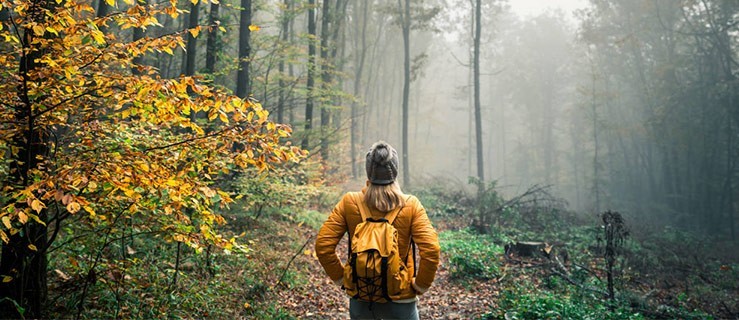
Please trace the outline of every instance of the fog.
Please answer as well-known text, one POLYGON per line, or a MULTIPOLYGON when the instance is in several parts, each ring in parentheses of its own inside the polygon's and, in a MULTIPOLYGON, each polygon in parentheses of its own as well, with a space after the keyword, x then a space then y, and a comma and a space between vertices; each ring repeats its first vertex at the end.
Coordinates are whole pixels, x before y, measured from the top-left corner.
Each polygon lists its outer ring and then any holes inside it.
MULTIPOLYGON (((726 0, 700 1, 647 0, 481 1, 478 83, 475 79, 475 0, 253 1, 251 22, 239 18, 242 12, 226 5, 220 10, 218 23, 223 27, 213 51, 202 41, 193 46, 218 59, 207 77, 245 97, 247 92, 266 107, 275 121, 293 126, 293 143, 311 151, 334 176, 329 181, 362 183, 363 153, 375 140, 388 140, 402 155, 403 188, 411 190, 429 183, 471 188, 468 177, 479 177, 478 148, 482 157, 483 180, 510 197, 534 185, 546 186, 552 194, 565 200, 569 209, 588 215, 612 208, 645 225, 674 225, 735 239, 739 137, 737 62, 739 2, 726 0), (478 144, 475 91, 479 92, 480 140, 478 144), (408 40, 408 82, 406 87, 405 33, 408 40), (241 29, 250 34, 246 42, 239 38, 241 29)), ((205 59, 186 59, 183 51, 176 52, 184 59, 163 54, 146 58, 168 78, 183 70, 199 70, 205 59)), ((173 33, 182 22, 166 20, 156 33, 173 33)))
MULTIPOLYGON (((729 1, 589 1, 562 2, 563 6, 545 6, 529 1, 511 5, 502 2, 484 1, 481 27, 480 92, 485 182, 495 181, 503 194, 514 195, 533 185, 550 186, 551 193, 566 200, 571 209, 586 213, 609 209, 620 210, 639 221, 662 224, 666 222, 725 235, 734 235, 736 199, 737 107, 737 3, 729 1)), ((418 1, 412 8, 440 8, 436 16, 410 31, 412 80, 409 93, 408 152, 411 182, 426 183, 445 179, 461 185, 477 174, 472 69, 474 12, 470 1, 418 1)), ((368 146, 375 140, 385 139, 402 151, 403 38, 392 17, 381 20, 394 6, 375 2, 375 21, 386 21, 383 25, 369 23, 366 92, 358 97, 365 104, 361 111, 361 148, 368 146)))

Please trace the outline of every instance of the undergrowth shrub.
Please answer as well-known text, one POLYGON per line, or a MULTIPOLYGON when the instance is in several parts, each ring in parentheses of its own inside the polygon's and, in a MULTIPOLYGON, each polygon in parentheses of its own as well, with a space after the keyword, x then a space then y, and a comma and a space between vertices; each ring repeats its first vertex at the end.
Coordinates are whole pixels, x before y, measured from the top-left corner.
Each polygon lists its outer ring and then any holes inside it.
POLYGON ((496 310, 484 315, 482 319, 504 319, 508 320, 521 319, 591 319, 595 320, 606 319, 645 319, 643 315, 631 311, 627 308, 621 307, 612 312, 609 311, 607 306, 599 300, 576 298, 565 295, 543 291, 539 292, 524 292, 520 290, 509 290, 501 293, 496 310))
POLYGON ((319 173, 313 172, 308 165, 296 167, 281 167, 269 172, 260 172, 254 169, 243 172, 235 184, 240 202, 255 218, 259 218, 265 211, 283 213, 290 213, 281 211, 281 209, 293 206, 304 206, 317 196, 320 192, 321 181, 315 176, 319 173))
POLYGON ((489 279, 497 277, 499 273, 499 264, 498 257, 501 257, 503 251, 502 247, 494 243, 490 237, 483 235, 476 234, 467 228, 459 231, 445 231, 440 233, 440 238, 441 250, 448 258, 450 276, 453 278, 462 278, 489 279))

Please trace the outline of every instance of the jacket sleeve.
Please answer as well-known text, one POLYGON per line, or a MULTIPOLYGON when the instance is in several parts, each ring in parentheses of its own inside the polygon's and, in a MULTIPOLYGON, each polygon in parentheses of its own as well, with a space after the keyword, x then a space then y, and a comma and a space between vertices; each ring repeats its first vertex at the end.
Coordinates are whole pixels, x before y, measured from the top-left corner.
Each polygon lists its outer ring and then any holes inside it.
POLYGON ((440 246, 437 234, 429 219, 425 209, 417 199, 414 200, 418 203, 415 207, 412 223, 412 236, 419 250, 420 260, 414 286, 415 289, 421 293, 425 292, 431 285, 435 277, 438 267, 440 259, 440 246))
POLYGON ((347 227, 344 209, 344 201, 347 197, 346 194, 338 204, 334 208, 329 216, 320 229, 315 244, 315 251, 319 261, 330 278, 335 282, 339 280, 343 277, 343 267, 335 249, 342 237, 347 231, 347 227))

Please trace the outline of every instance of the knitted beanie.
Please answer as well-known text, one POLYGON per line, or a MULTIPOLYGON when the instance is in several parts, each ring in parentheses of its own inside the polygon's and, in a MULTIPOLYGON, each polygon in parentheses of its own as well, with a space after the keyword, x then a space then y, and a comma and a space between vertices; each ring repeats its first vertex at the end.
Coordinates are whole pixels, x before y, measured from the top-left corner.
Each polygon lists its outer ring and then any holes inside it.
POLYGON ((380 185, 387 185, 394 182, 398 174, 398 158, 397 151, 390 145, 383 141, 380 141, 373 144, 366 156, 366 171, 368 180, 373 184, 380 185))

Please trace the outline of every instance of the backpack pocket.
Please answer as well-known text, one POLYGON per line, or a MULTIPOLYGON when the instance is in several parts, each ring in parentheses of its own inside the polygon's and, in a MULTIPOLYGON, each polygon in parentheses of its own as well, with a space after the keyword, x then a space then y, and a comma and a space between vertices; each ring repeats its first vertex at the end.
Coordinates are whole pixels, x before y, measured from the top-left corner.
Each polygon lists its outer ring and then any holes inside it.
POLYGON ((349 295, 353 297, 357 294, 357 290, 356 285, 354 278, 354 274, 353 274, 351 261, 347 261, 347 262, 344 266, 344 270, 343 283, 342 287, 346 292, 349 295))
POLYGON ((401 264, 399 270, 392 277, 388 279, 390 283, 388 284, 389 289, 389 293, 390 297, 394 300, 400 299, 401 296, 410 291, 409 289, 411 286, 411 276, 406 267, 401 264))

